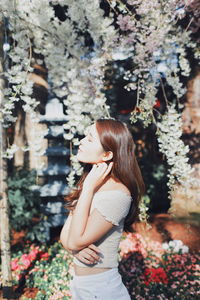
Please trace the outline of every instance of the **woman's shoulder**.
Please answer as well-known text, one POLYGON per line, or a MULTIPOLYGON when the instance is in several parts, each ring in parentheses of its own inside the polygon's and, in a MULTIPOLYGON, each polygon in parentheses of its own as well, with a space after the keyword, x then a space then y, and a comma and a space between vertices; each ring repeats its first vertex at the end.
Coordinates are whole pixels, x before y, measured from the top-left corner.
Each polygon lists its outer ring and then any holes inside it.
POLYGON ((125 185, 120 182, 114 182, 113 180, 109 180, 111 181, 107 182, 98 189, 96 193, 104 193, 108 192, 109 193, 114 193, 112 192, 117 193, 126 194, 126 195, 131 197, 131 194, 129 190, 125 185))

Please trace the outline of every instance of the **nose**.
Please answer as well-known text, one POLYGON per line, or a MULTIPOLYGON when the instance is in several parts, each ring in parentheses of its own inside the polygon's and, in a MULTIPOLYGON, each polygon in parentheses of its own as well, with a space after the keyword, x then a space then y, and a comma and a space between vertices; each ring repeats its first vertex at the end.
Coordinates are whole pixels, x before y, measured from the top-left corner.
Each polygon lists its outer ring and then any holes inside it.
POLYGON ((80 140, 80 145, 82 145, 84 140, 87 138, 85 137, 80 140))

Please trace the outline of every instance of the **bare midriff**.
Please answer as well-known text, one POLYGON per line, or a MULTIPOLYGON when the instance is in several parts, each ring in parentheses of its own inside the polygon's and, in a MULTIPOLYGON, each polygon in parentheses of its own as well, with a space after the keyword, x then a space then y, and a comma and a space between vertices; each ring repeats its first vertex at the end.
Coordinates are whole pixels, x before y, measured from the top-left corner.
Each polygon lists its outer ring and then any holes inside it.
POLYGON ((81 276, 82 275, 88 275, 95 274, 103 272, 110 270, 110 268, 97 268, 83 267, 79 266, 74 263, 74 267, 75 275, 81 276))

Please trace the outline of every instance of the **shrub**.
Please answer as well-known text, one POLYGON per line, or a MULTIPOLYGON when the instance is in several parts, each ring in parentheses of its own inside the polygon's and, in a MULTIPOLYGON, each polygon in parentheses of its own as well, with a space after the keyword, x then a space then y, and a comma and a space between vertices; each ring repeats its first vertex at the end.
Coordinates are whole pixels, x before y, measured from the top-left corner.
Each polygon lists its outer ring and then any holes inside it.
POLYGON ((26 230, 26 239, 33 241, 42 241, 45 239, 44 234, 44 230, 41 225, 34 221, 34 217, 38 219, 39 214, 41 217, 40 206, 40 199, 39 192, 34 190, 31 188, 36 182, 36 170, 15 169, 13 173, 8 179, 8 196, 10 209, 9 212, 10 223, 12 228, 17 231, 26 230))

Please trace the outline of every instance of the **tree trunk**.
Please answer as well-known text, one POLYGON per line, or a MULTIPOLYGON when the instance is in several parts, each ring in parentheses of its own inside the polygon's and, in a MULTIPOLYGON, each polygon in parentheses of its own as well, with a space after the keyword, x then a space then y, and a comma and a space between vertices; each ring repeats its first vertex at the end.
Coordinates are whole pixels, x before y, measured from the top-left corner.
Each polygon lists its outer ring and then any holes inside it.
MULTIPOLYGON (((0 216, 1 238, 1 254, 2 266, 3 288, 3 299, 13 299, 12 285, 11 264, 10 265, 11 260, 10 241, 9 220, 7 190, 7 159, 3 158, 2 155, 6 149, 6 130, 3 125, 3 122, 0 122, 0 216)), ((3 36, 4 32, 3 27, 3 20, 1 15, 0 17, 0 73, 3 74, 3 61, 4 61, 2 45, 3 45, 3 36)), ((4 81, 1 75, 0 82, 0 109, 4 104, 4 94, 3 96, 4 81)))

